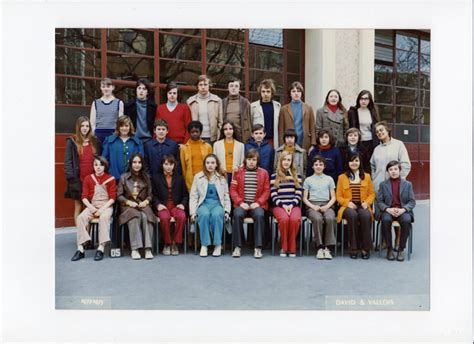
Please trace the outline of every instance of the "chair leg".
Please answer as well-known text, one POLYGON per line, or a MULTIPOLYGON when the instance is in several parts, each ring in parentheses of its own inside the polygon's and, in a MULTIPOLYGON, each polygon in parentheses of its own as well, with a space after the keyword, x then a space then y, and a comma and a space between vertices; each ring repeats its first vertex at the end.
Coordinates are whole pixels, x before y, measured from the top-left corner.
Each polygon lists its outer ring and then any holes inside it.
POLYGON ((413 235, 412 227, 411 229, 410 227, 409 234, 408 251, 408 261, 410 260, 412 251, 413 235))
POLYGON ((310 227, 309 220, 306 220, 305 224, 305 228, 306 244, 306 255, 309 256, 310 237, 310 232, 309 234, 310 227))
POLYGON ((381 222, 380 220, 377 224, 377 238, 378 242, 377 242, 379 253, 379 257, 382 257, 382 239, 381 226, 381 222))
POLYGON ((341 257, 344 257, 344 248, 345 242, 344 238, 345 226, 343 221, 345 220, 342 220, 341 223, 342 223, 341 234, 341 257))
POLYGON ((188 225, 188 221, 187 219, 184 225, 184 234, 183 249, 183 253, 186 254, 187 252, 187 237, 188 225))
POLYGON ((334 253, 334 257, 338 256, 337 255, 337 249, 338 235, 337 226, 337 222, 338 221, 334 220, 335 222, 334 226, 335 230, 335 241, 336 243, 334 253))
POLYGON ((301 258, 302 254, 302 250, 303 238, 304 233, 303 232, 303 222, 301 219, 300 224, 300 228, 299 232, 300 236, 299 245, 299 255, 301 258))
POLYGON ((272 221, 271 225, 272 237, 272 256, 276 255, 275 254, 275 224, 273 220, 272 221))

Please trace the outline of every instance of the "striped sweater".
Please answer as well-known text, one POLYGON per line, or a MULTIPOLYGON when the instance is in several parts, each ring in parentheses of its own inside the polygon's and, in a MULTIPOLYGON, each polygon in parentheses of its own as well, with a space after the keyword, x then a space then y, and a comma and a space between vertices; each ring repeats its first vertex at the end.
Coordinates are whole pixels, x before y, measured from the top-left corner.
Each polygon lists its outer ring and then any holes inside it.
POLYGON ((286 181, 280 183, 277 188, 275 184, 276 177, 276 173, 272 174, 270 182, 271 188, 271 197, 273 202, 275 206, 291 205, 295 206, 299 206, 301 201, 302 195, 302 179, 300 174, 297 174, 297 176, 300 186, 296 187, 292 176, 288 172, 287 174, 286 181))

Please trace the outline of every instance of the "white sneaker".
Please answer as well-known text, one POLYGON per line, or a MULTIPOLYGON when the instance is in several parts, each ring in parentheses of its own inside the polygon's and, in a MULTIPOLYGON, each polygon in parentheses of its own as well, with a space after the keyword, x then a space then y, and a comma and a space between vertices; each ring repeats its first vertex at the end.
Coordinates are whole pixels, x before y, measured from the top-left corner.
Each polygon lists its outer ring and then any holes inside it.
POLYGON ((221 256, 221 252, 222 246, 220 245, 216 245, 212 254, 212 256, 217 257, 221 256))
POLYGON ((321 249, 318 249, 316 256, 316 259, 322 260, 325 259, 325 252, 323 248, 319 248, 321 249))
POLYGON ((331 260, 333 258, 329 249, 327 248, 325 248, 324 251, 324 258, 327 260, 331 260))
POLYGON ((176 244, 172 244, 171 249, 171 255, 175 256, 179 255, 179 250, 176 244))
POLYGON ((170 245, 165 245, 162 252, 163 252, 163 255, 168 256, 172 253, 171 252, 170 245))
POLYGON ((290 252, 289 257, 293 258, 297 256, 296 255, 295 253, 291 253, 290 252))
POLYGON ((153 259, 153 255, 151 251, 151 249, 146 249, 145 252, 145 259, 153 259))
POLYGON ((280 250, 280 257, 287 257, 287 253, 283 250, 280 250))
POLYGON ((262 253, 261 248, 255 248, 254 251, 254 258, 259 259, 263 257, 262 253))
POLYGON ((141 256, 138 250, 132 250, 131 255, 132 259, 137 260, 141 259, 141 256))
POLYGON ((240 258, 241 256, 241 248, 239 247, 235 247, 235 248, 232 254, 232 257, 236 258, 240 258))
POLYGON ((208 255, 208 250, 207 246, 201 246, 200 255, 202 257, 207 257, 208 255))

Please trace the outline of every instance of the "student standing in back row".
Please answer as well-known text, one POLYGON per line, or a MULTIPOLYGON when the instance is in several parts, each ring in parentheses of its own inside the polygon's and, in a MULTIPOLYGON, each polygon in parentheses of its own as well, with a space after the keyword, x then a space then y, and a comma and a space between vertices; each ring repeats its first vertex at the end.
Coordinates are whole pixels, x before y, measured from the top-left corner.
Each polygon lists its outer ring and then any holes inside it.
POLYGON ((156 110, 156 105, 151 94, 151 85, 149 79, 143 78, 137 81, 135 90, 136 92, 136 98, 131 99, 125 106, 125 115, 129 116, 136 130, 136 136, 144 143, 152 138, 153 134, 153 127, 156 110))
POLYGON ((263 125, 266 133, 265 139, 267 140, 270 145, 273 145, 275 150, 282 144, 278 139, 278 123, 280 110, 281 106, 279 102, 272 100, 272 99, 276 92, 275 84, 272 79, 263 79, 258 86, 258 92, 260 95, 260 100, 251 103, 251 116, 253 125, 258 124, 263 125))
POLYGON ((250 110, 250 103, 246 98, 241 96, 239 92, 240 92, 241 81, 236 78, 231 78, 228 84, 229 95, 222 100, 223 108, 223 119, 229 121, 233 124, 235 139, 245 144, 251 136, 252 130, 252 124, 250 110))
POLYGON ((296 143, 301 147, 306 150, 309 154, 316 144, 315 127, 315 117, 312 107, 302 101, 302 97, 304 93, 304 89, 301 83, 296 81, 289 86, 289 95, 291 99, 291 103, 282 106, 279 116, 278 132, 279 142, 283 142, 283 135, 287 129, 295 129, 297 135, 297 139, 296 143))
POLYGON ((114 86, 111 79, 107 78, 101 79, 100 88, 102 93, 102 97, 94 100, 91 107, 90 116, 91 125, 95 135, 102 144, 106 137, 113 134, 117 119, 124 114, 124 102, 113 95, 114 86))
POLYGON ((348 127, 347 112, 342 103, 342 98, 338 90, 332 88, 327 95, 323 107, 317 110, 316 117, 316 131, 323 129, 328 129, 336 139, 335 147, 339 147, 345 144, 344 135, 348 127))
POLYGON ((222 100, 216 95, 209 92, 211 80, 207 75, 200 75, 197 81, 198 93, 187 100, 187 103, 191 111, 192 120, 201 122, 203 126, 201 137, 203 140, 211 145, 219 139, 219 132, 222 126, 223 119, 222 106, 222 100))
POLYGON ((178 85, 172 81, 166 86, 167 102, 158 106, 156 115, 156 119, 164 119, 168 124, 169 128, 168 137, 180 145, 185 144, 189 138, 189 134, 187 130, 187 126, 191 121, 191 115, 189 107, 185 104, 179 103, 178 85))

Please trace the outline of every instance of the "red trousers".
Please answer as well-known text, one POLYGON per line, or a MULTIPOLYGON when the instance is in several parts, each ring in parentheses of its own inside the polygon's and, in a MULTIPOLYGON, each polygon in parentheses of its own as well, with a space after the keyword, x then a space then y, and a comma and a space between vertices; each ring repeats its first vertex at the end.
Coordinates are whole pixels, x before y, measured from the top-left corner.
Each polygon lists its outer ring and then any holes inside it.
POLYGON ((283 207, 275 207, 273 210, 273 215, 277 220, 281 238, 281 247, 283 251, 291 253, 296 253, 296 239, 301 223, 301 211, 300 207, 293 207, 289 216, 283 207))
POLYGON ((179 208, 175 207, 166 209, 158 212, 158 216, 160 220, 160 228, 163 238, 165 245, 169 245, 172 243, 171 236, 171 227, 170 223, 171 217, 174 217, 175 221, 174 242, 178 244, 182 243, 183 231, 186 220, 186 215, 185 211, 179 208))

